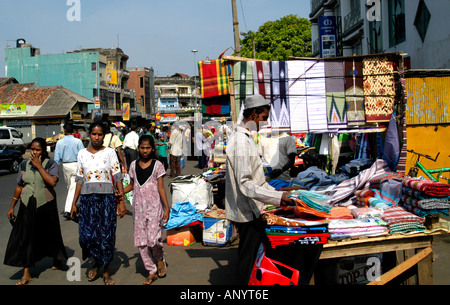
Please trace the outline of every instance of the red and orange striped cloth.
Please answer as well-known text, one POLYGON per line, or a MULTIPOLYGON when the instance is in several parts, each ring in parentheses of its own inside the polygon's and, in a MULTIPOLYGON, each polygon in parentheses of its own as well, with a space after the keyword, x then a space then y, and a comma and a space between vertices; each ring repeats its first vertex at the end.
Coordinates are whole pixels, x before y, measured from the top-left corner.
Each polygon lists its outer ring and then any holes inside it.
POLYGON ((231 69, 229 62, 225 60, 221 59, 216 59, 209 62, 201 61, 198 62, 200 77, 201 94, 201 98, 205 98, 226 95, 230 94, 229 85, 229 76, 231 69))

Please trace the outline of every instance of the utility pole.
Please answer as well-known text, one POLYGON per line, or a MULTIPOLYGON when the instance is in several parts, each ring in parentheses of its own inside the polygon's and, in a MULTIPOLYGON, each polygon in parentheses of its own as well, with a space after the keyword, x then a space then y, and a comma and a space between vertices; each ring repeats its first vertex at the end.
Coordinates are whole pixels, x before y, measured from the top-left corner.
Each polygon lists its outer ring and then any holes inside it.
POLYGON ((233 24, 234 37, 235 45, 235 52, 236 56, 240 56, 241 54, 240 49, 239 28, 239 24, 237 15, 236 0, 232 0, 232 4, 233 24))

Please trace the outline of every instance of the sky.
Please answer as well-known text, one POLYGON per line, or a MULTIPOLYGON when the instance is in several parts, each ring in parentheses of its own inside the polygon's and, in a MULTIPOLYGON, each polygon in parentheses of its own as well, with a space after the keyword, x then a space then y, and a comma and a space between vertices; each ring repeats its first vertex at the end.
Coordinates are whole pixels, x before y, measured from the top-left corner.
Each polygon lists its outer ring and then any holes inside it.
MULTIPOLYGON (((40 50, 41 54, 57 54, 84 48, 103 48, 120 47, 129 57, 126 67, 153 67, 156 76, 162 77, 182 73, 192 76, 197 74, 196 60, 215 59, 223 52, 227 55, 233 55, 234 43, 232 6, 231 0, 62 0, 0 0, 0 43, 4 45, 0 49, 0 76, 4 76, 5 47, 15 47, 17 39, 22 38, 40 50), (199 50, 195 54, 192 50, 199 50)), ((240 32, 257 31, 259 27, 268 21, 274 21, 290 14, 296 15, 301 18, 308 18, 311 0, 236 0, 237 12, 240 32)))

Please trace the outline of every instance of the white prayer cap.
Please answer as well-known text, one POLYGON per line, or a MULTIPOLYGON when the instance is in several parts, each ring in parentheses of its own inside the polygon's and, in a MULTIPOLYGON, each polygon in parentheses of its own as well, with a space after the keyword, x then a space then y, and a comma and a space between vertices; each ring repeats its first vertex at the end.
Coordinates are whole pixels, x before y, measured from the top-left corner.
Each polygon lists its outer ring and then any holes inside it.
POLYGON ((244 104, 245 109, 248 109, 262 106, 266 105, 270 105, 270 102, 265 99, 262 95, 258 94, 255 95, 251 96, 250 96, 245 99, 244 104))

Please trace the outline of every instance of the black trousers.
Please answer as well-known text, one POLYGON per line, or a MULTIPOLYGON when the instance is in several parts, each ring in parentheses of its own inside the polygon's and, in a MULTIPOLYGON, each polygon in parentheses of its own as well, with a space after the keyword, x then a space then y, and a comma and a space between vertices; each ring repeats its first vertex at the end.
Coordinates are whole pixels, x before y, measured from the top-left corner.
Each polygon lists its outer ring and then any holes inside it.
POLYGON ((138 154, 137 150, 136 150, 129 148, 125 148, 125 155, 127 167, 128 171, 129 170, 131 162, 137 159, 138 158, 138 154))
POLYGON ((265 232, 265 222, 260 219, 256 219, 250 222, 242 223, 236 223, 239 235, 238 258, 238 268, 237 272, 238 280, 238 284, 243 285, 247 285, 249 281, 256 257, 259 248, 261 243, 268 245, 268 240, 267 236, 265 232))

